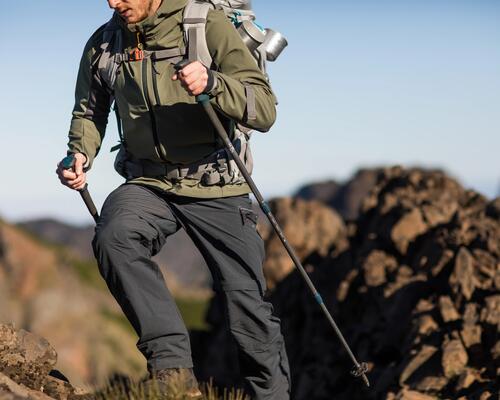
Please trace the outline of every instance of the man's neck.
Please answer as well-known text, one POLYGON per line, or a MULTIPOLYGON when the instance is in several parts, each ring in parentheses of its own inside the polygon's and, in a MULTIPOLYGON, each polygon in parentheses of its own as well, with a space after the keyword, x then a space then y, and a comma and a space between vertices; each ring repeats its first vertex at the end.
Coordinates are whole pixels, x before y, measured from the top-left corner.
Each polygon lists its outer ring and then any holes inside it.
POLYGON ((150 0, 150 4, 148 12, 148 17, 151 16, 157 12, 162 2, 162 0, 150 0))

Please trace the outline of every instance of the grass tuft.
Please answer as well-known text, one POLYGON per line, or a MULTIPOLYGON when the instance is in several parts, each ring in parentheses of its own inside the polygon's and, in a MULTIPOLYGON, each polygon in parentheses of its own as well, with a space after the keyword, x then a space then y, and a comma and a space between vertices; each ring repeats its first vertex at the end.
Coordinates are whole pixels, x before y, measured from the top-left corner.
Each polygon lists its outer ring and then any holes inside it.
POLYGON ((202 397, 193 397, 188 394, 188 390, 183 382, 179 380, 173 380, 167 385, 155 379, 139 382, 121 379, 107 385, 104 389, 97 391, 94 395, 94 400, 194 400, 251 400, 241 389, 228 389, 226 388, 221 391, 217 388, 211 382, 199 385, 202 393, 202 397))

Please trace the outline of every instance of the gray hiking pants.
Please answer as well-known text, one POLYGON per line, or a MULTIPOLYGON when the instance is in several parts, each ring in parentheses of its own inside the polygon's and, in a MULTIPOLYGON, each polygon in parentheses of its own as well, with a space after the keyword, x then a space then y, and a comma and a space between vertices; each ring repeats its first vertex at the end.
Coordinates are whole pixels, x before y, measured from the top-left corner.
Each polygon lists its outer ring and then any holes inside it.
POLYGON ((262 268, 264 253, 263 241, 256 231, 256 216, 252 209, 251 201, 247 195, 215 199, 196 199, 163 194, 147 187, 131 184, 124 184, 111 193, 104 203, 93 244, 100 271, 114 297, 139 336, 137 346, 147 360, 148 370, 152 371, 167 368, 189 368, 193 367, 188 333, 173 299, 166 286, 158 266, 150 257, 160 251, 168 236, 183 227, 203 255, 212 273, 215 289, 224 293, 225 307, 231 333, 238 346, 241 371, 248 385, 247 389, 252 398, 275 400, 289 399, 290 379, 288 362, 278 318, 272 315, 272 305, 263 300, 265 285, 262 268))

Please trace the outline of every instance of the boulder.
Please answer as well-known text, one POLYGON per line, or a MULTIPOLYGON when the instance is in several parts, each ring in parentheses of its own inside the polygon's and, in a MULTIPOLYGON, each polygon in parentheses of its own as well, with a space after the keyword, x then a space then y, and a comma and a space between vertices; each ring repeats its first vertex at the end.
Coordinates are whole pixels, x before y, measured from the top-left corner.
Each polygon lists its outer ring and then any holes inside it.
POLYGON ((45 384, 49 373, 55 365, 57 360, 57 354, 54 349, 47 340, 39 336, 24 330, 16 331, 12 326, 6 325, 0 325, 0 372, 19 383, 35 390, 41 390, 45 384))

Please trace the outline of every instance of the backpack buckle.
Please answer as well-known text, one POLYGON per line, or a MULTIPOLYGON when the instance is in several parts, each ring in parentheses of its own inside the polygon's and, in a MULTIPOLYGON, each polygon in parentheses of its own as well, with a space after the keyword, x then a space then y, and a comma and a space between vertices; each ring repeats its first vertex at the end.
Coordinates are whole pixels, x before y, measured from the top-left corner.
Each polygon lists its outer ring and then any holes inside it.
POLYGON ((129 60, 132 61, 142 61, 144 58, 144 51, 138 48, 134 48, 129 54, 129 60))

